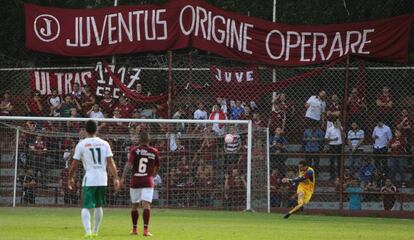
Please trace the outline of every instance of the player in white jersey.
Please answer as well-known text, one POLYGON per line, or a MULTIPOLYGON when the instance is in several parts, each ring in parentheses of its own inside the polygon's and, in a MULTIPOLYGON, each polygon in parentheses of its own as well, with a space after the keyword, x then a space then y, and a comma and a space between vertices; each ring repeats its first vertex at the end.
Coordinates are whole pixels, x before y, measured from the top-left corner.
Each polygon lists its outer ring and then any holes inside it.
POLYGON ((73 178, 78 167, 80 161, 82 161, 85 174, 83 178, 82 189, 82 208, 81 215, 86 234, 84 238, 93 238, 97 236, 99 228, 103 215, 102 205, 105 205, 105 195, 108 177, 106 168, 108 168, 113 177, 115 190, 118 190, 120 184, 116 165, 113 159, 113 155, 109 143, 96 136, 97 126, 95 121, 89 120, 86 124, 87 137, 79 142, 76 147, 69 173, 68 180, 68 188, 72 189, 74 182, 73 178), (94 208, 94 227, 92 232, 91 230, 91 220, 89 208, 90 209, 94 208))

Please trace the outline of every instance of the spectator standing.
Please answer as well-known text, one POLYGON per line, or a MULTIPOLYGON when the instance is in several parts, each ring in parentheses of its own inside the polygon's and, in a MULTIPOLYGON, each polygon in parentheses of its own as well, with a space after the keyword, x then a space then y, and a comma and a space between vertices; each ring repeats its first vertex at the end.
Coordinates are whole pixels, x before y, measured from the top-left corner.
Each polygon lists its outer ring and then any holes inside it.
POLYGON ((270 201, 271 207, 280 207, 282 198, 280 190, 282 177, 280 177, 285 175, 281 174, 283 175, 280 174, 278 169, 276 168, 277 169, 273 169, 271 174, 270 177, 270 191, 271 196, 270 201))
POLYGON ((268 123, 268 127, 270 132, 273 133, 277 129, 275 128, 280 128, 283 130, 285 129, 286 119, 286 112, 281 109, 280 110, 280 105, 276 105, 275 104, 274 109, 271 113, 268 123))
POLYGON ((80 90, 80 86, 79 83, 74 83, 72 88, 73 88, 72 92, 71 93, 72 97, 79 101, 81 100, 83 93, 81 89, 80 90))
POLYGON ((194 119, 199 120, 207 120, 208 116, 207 117, 207 113, 204 108, 204 104, 200 101, 199 103, 198 101, 197 107, 198 107, 196 111, 195 111, 193 115, 194 119))
POLYGON ((74 98, 70 95, 66 95, 63 104, 62 102, 61 111, 61 116, 64 117, 70 117, 71 115, 71 109, 74 108, 78 110, 76 111, 80 111, 82 109, 81 106, 76 98, 74 98))
POLYGON ((52 95, 48 97, 47 102, 49 106, 50 110, 49 116, 55 117, 59 117, 61 116, 61 112, 60 111, 63 103, 63 99, 58 94, 57 90, 55 89, 52 90, 52 95))
POLYGON ((318 125, 315 125, 311 127, 306 129, 305 130, 303 136, 303 146, 305 154, 308 153, 314 154, 312 155, 306 155, 306 159, 308 162, 308 164, 314 167, 318 167, 319 165, 319 156, 314 155, 315 154, 320 153, 321 150, 323 145, 324 135, 323 131, 322 131, 318 125))
POLYGON ((105 90, 104 93, 104 97, 99 103, 100 106, 104 113, 108 114, 109 117, 113 116, 112 115, 112 113, 116 105, 115 102, 111 96, 111 92, 109 90, 105 90))
POLYGON ((364 128, 365 124, 364 123, 364 115, 366 111, 367 107, 365 97, 361 95, 357 88, 353 88, 350 95, 348 99, 349 113, 349 122, 355 122, 357 123, 362 127, 360 128, 364 128))
POLYGON ((361 157, 359 156, 354 156, 354 154, 360 154, 364 151, 361 147, 361 146, 364 140, 365 134, 363 130, 359 128, 358 124, 354 121, 351 125, 351 129, 349 130, 347 135, 348 145, 350 153, 350 166, 353 171, 357 168, 359 168, 361 157))
POLYGON ((281 128, 276 128, 274 136, 270 139, 270 155, 271 153, 270 162, 270 168, 273 169, 278 169, 278 170, 284 177, 286 169, 285 162, 287 158, 285 158, 287 157, 279 154, 282 153, 287 153, 286 144, 287 144, 287 140, 285 136, 284 137, 283 132, 281 128))
POLYGON ((340 158, 339 154, 342 153, 343 136, 342 132, 343 132, 340 120, 336 120, 333 126, 328 129, 326 133, 325 138, 328 142, 329 148, 328 152, 331 154, 336 154, 331 156, 330 157, 330 175, 331 179, 335 179, 336 176, 339 176, 339 166, 340 166, 339 162, 340 158), (337 165, 336 167, 334 166, 337 165))
POLYGON ((386 179, 385 184, 381 189, 380 192, 385 194, 382 197, 383 200, 384 210, 389 211, 393 209, 396 200, 396 196, 395 195, 397 192, 397 187, 392 183, 391 179, 386 179))
POLYGON ((361 195, 363 192, 364 191, 362 187, 360 187, 357 180, 352 180, 350 184, 345 188, 345 190, 349 195, 349 210, 361 210, 362 208, 361 203, 362 197, 361 195))
POLYGON ((246 187, 246 183, 245 176, 241 175, 238 170, 237 168, 236 168, 232 170, 231 174, 225 174, 224 195, 226 202, 228 207, 235 207, 244 206, 244 202, 245 196, 244 198, 246 187))
MULTIPOLYGON (((227 116, 228 111, 226 99, 224 99, 221 97, 217 97, 216 100, 216 105, 218 105, 222 112, 226 114, 227 116)), ((213 110, 211 111, 214 111, 214 107, 213 105, 213 110)))
POLYGON ((29 168, 25 170, 23 174, 20 178, 20 181, 22 185, 22 202, 26 204, 35 204, 35 195, 34 190, 37 185, 36 181, 33 174, 33 170, 30 168, 29 168))
POLYGON ((64 204, 67 205, 73 204, 74 205, 78 204, 78 200, 80 199, 80 193, 79 188, 80 184, 79 179, 76 178, 76 182, 71 190, 69 189, 68 188, 67 184, 69 168, 70 164, 69 164, 61 171, 60 176, 59 183, 60 189, 60 193, 64 198, 64 204))
POLYGON ((96 102, 91 109, 87 112, 87 116, 91 118, 104 118, 104 116, 98 104, 96 102))
POLYGON ((393 113, 394 99, 390 92, 390 88, 388 86, 384 86, 382 90, 382 93, 378 96, 376 100, 376 105, 378 110, 377 114, 378 113, 384 121, 385 124, 392 128, 393 118, 393 113))
POLYGON ((32 165, 34 172, 34 177, 44 185, 45 184, 45 180, 46 160, 45 155, 47 151, 48 150, 45 142, 43 141, 41 136, 36 136, 36 140, 30 145, 31 154, 30 154, 33 159, 32 164, 32 165))
POLYGON ((91 91, 89 87, 90 86, 84 86, 84 92, 81 97, 81 103, 83 116, 88 116, 87 112, 93 107, 96 102, 96 99, 94 95, 91 91))
POLYGON ((225 156, 225 161, 224 163, 226 167, 231 168, 236 167, 234 166, 238 164, 239 159, 239 155, 241 147, 241 140, 240 135, 236 133, 236 131, 235 126, 230 126, 228 135, 229 134, 233 135, 233 141, 231 142, 225 142, 224 146, 225 156))
POLYGON ((3 116, 7 116, 11 115, 11 111, 12 111, 14 107, 12 102, 11 99, 11 94, 10 90, 6 90, 3 95, 3 97, 0 103, 0 115, 3 116))
MULTIPOLYGON (((377 155, 383 154, 387 154, 388 150, 388 143, 392 138, 392 133, 389 127, 381 120, 379 120, 376 127, 374 129, 372 135, 372 137, 375 141, 373 148, 373 153, 377 155)), ((387 170, 387 159, 384 157, 375 156, 375 164, 378 169, 382 172, 386 172, 387 170)))
MULTIPOLYGON (((214 104, 213 110, 210 114, 209 119, 212 120, 227 120, 227 117, 225 113, 221 110, 220 105, 216 104, 215 106, 214 104)), ((214 131, 216 135, 223 136, 225 131, 225 125, 223 124, 214 123, 213 126, 212 130, 214 131)))
POLYGON ((396 129, 394 132, 395 134, 393 138, 389 141, 388 145, 391 150, 390 153, 391 151, 392 156, 388 159, 389 175, 387 174, 388 176, 392 176, 392 180, 395 182, 397 179, 397 175, 399 175, 401 181, 404 181, 404 174, 405 158, 398 156, 405 154, 406 145, 406 141, 403 136, 400 130, 396 129))
POLYGON ((361 164, 360 173, 361 186, 366 186, 373 178, 376 171, 375 165, 373 163, 372 165, 372 160, 368 158, 365 158, 362 165, 361 164))
POLYGON ((244 107, 243 109, 242 102, 239 100, 236 101, 236 106, 232 107, 231 112, 231 119, 234 120, 239 120, 245 112, 244 107))
POLYGON ((341 104, 340 104, 338 96, 335 94, 334 93, 331 97, 331 99, 328 103, 328 105, 326 113, 327 125, 326 129, 328 129, 333 126, 335 121, 340 119, 341 115, 341 104))
MULTIPOLYGON (((401 112, 401 115, 398 117, 396 122, 395 123, 396 128, 401 131, 401 132, 407 143, 413 143, 413 137, 412 124, 412 120, 409 116, 408 111, 407 109, 403 109, 401 112)), ((406 144, 406 151, 407 153, 411 153, 411 146, 410 144, 406 144)))
POLYGON ((122 119, 123 118, 130 118, 132 117, 132 113, 135 107, 132 104, 128 103, 128 102, 127 98, 123 95, 122 94, 119 98, 119 103, 117 106, 118 109, 120 113, 122 119))
POLYGON ((28 100, 25 105, 27 110, 27 115, 32 116, 40 116, 42 115, 43 107, 41 103, 41 100, 40 93, 36 91, 33 95, 33 97, 28 100))
POLYGON ((305 118, 308 122, 308 126, 319 125, 319 126, 323 126, 325 121, 325 116, 324 115, 326 108, 326 104, 324 100, 327 93, 323 90, 321 90, 318 95, 311 96, 307 101, 305 104, 306 110, 305 118))

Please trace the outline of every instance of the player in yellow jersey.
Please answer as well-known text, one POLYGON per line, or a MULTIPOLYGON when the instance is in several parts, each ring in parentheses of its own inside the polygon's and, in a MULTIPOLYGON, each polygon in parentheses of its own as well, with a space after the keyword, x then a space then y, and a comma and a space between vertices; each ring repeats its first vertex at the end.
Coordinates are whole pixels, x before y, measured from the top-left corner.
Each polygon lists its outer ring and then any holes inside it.
POLYGON ((300 210, 303 206, 309 202, 311 198, 314 191, 315 183, 316 176, 314 170, 310 167, 308 165, 306 161, 300 161, 298 166, 299 168, 299 176, 293 179, 285 178, 281 179, 283 183, 289 183, 297 185, 297 205, 284 216, 285 219, 289 218, 291 214, 292 214, 300 210))

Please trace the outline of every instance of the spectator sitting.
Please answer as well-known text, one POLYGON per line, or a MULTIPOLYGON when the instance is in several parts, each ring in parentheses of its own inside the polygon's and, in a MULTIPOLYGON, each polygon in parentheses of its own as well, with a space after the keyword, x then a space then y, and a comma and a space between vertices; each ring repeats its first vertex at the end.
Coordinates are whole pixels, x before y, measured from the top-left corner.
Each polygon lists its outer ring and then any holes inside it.
POLYGON ((263 121, 262 121, 259 113, 255 112, 255 114, 254 112, 251 119, 252 121, 253 127, 256 128, 264 127, 263 124, 264 124, 263 121))
POLYGON ((35 204, 35 195, 34 190, 37 185, 36 181, 33 174, 33 170, 31 168, 27 168, 24 172, 22 176, 20 177, 20 181, 22 185, 22 202, 26 204, 35 204))
POLYGON ((33 97, 28 100, 25 105, 27 110, 27 115, 32 116, 40 116, 42 115, 43 107, 41 103, 41 100, 40 93, 36 91, 33 95, 33 97))
POLYGON ((49 116, 58 117, 60 117, 61 113, 60 112, 62 106, 63 100, 58 94, 57 90, 55 89, 52 90, 52 95, 48 97, 47 103, 48 103, 50 107, 50 111, 49 116))
POLYGON ((339 119, 340 119, 341 113, 341 104, 340 104, 338 96, 335 94, 334 93, 331 97, 331 101, 328 104, 326 115, 327 121, 327 125, 326 129, 328 129, 333 126, 335 121, 339 119))
MULTIPOLYGON (((210 114, 209 119, 212 120, 227 120, 227 117, 225 113, 223 112, 218 104, 216 104, 215 106, 214 104, 213 110, 210 114)), ((224 135, 225 127, 225 125, 223 124, 214 123, 212 129, 217 135, 222 136, 224 135)))
POLYGON ((358 88, 353 88, 351 93, 348 99, 349 111, 349 122, 354 122, 358 123, 361 127, 362 128, 364 128, 364 114, 366 110, 367 106, 366 104, 365 97, 360 94, 358 90, 358 88))
POLYGON ((391 129, 392 125, 393 117, 393 111, 394 99, 392 95, 390 93, 390 89, 388 86, 384 86, 380 95, 379 94, 376 101, 376 105, 378 109, 378 114, 384 119, 384 123, 388 125, 391 129))
POLYGON ((76 98, 74 98, 70 95, 66 95, 64 100, 66 100, 62 103, 61 110, 61 116, 64 117, 70 117, 71 115, 71 109, 74 108, 78 110, 76 111, 80 111, 81 110, 81 106, 76 98))
POLYGON ((370 182, 372 180, 376 170, 375 166, 372 163, 371 159, 367 158, 365 158, 362 165, 360 169, 360 175, 361 185, 364 186, 370 182))
POLYGON ((286 153, 287 151, 286 147, 287 141, 287 140, 284 135, 283 137, 283 132, 281 128, 276 128, 274 136, 271 138, 270 143, 270 150, 271 154, 270 167, 272 169, 278 169, 281 174, 285 175, 286 168, 285 164, 286 156, 281 156, 278 154, 282 153, 286 153))
POLYGON ((7 116, 11 115, 11 111, 12 111, 14 107, 11 101, 11 94, 10 90, 6 90, 4 93, 3 97, 0 103, 0 115, 3 116, 7 116))
POLYGON ((236 101, 236 106, 232 107, 231 112, 231 119, 234 120, 239 120, 241 117, 245 112, 244 107, 243 109, 242 102, 239 100, 236 101))
POLYGON ((351 129, 348 132, 347 136, 349 149, 351 153, 350 160, 350 166, 352 170, 354 170, 359 167, 361 157, 357 156, 353 156, 354 153, 358 154, 363 152, 363 150, 361 146, 364 140, 364 132, 363 130, 359 128, 358 124, 354 121, 351 125, 351 129))
POLYGON ((90 86, 84 86, 84 94, 83 92, 80 102, 81 100, 81 104, 84 116, 88 116, 87 112, 95 105, 96 101, 95 95, 92 93, 89 87, 90 86))
MULTIPOLYGON (((305 129, 303 136, 303 144, 304 152, 313 154, 320 153, 321 150, 323 145, 324 135, 323 131, 322 131, 318 125, 315 125, 310 128, 305 129)), ((307 154, 306 159, 310 165, 314 166, 314 167, 319 165, 319 156, 312 155, 308 155, 307 154)))
POLYGON ((389 142, 388 145, 391 150, 392 158, 391 156, 388 160, 388 166, 390 170, 390 177, 391 175, 394 182, 397 180, 397 175, 399 175, 401 181, 404 181, 404 174, 405 158, 398 156, 405 154, 406 144, 406 142, 400 130, 397 129, 394 131, 395 135, 389 142))
POLYGON ((98 104, 96 102, 91 109, 87 112, 87 114, 89 118, 104 118, 104 116, 98 104))
POLYGON ((127 98, 123 95, 122 94, 119 98, 119 102, 117 106, 118 109, 121 116, 121 118, 130 118, 132 117, 132 113, 135 108, 132 104, 128 103, 128 102, 127 98))
POLYGON ((71 93, 72 97, 79 101, 79 99, 80 101, 83 94, 82 89, 81 91, 79 83, 74 83, 73 86, 73 91, 71 93))
MULTIPOLYGON (((379 120, 377 125, 374 129, 373 134, 372 132, 372 137, 375 141, 373 148, 373 153, 377 155, 380 154, 387 154, 388 150, 388 143, 392 138, 392 134, 390 128, 386 125, 384 125, 383 121, 379 120)), ((375 157, 375 164, 378 169, 382 172, 388 172, 387 165, 387 159, 384 157, 377 157, 379 156, 375 157)))
POLYGON ((311 96, 307 101, 305 104, 306 110, 305 118, 306 118, 308 126, 311 126, 316 125, 323 126, 325 122, 324 115, 326 107, 326 104, 324 100, 326 93, 324 90, 321 90, 318 95, 311 96))
POLYGON ((346 192, 349 193, 349 210, 360 210, 362 209, 361 204, 362 197, 361 194, 362 194, 364 190, 359 185, 357 180, 355 178, 354 181, 353 179, 349 185, 348 183, 345 189, 346 192))
POLYGON ((384 208, 387 211, 392 210, 392 209, 394 206, 396 200, 395 193, 397 193, 397 187, 392 183, 391 179, 386 179, 385 184, 381 189, 380 192, 385 194, 382 196, 384 208))
POLYGON ((115 102, 111 96, 111 92, 109 90, 105 90, 104 93, 104 97, 99 103, 100 106, 104 113, 105 112, 111 114, 112 114, 113 111, 115 107, 115 102))

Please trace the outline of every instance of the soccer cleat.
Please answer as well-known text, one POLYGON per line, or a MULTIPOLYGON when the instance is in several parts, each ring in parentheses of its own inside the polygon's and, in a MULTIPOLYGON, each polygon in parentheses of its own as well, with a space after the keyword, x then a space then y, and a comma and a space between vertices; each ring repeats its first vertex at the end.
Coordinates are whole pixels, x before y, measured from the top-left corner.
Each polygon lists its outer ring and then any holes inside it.
POLYGON ((138 235, 138 231, 136 227, 134 227, 131 232, 130 234, 133 235, 138 235))
POLYGON ((291 214, 289 213, 287 214, 282 218, 287 219, 289 218, 291 214))
POLYGON ((84 237, 84 239, 93 239, 93 234, 85 234, 84 237))
POLYGON ((144 229, 143 237, 144 236, 145 237, 149 237, 154 236, 146 229, 144 229))

